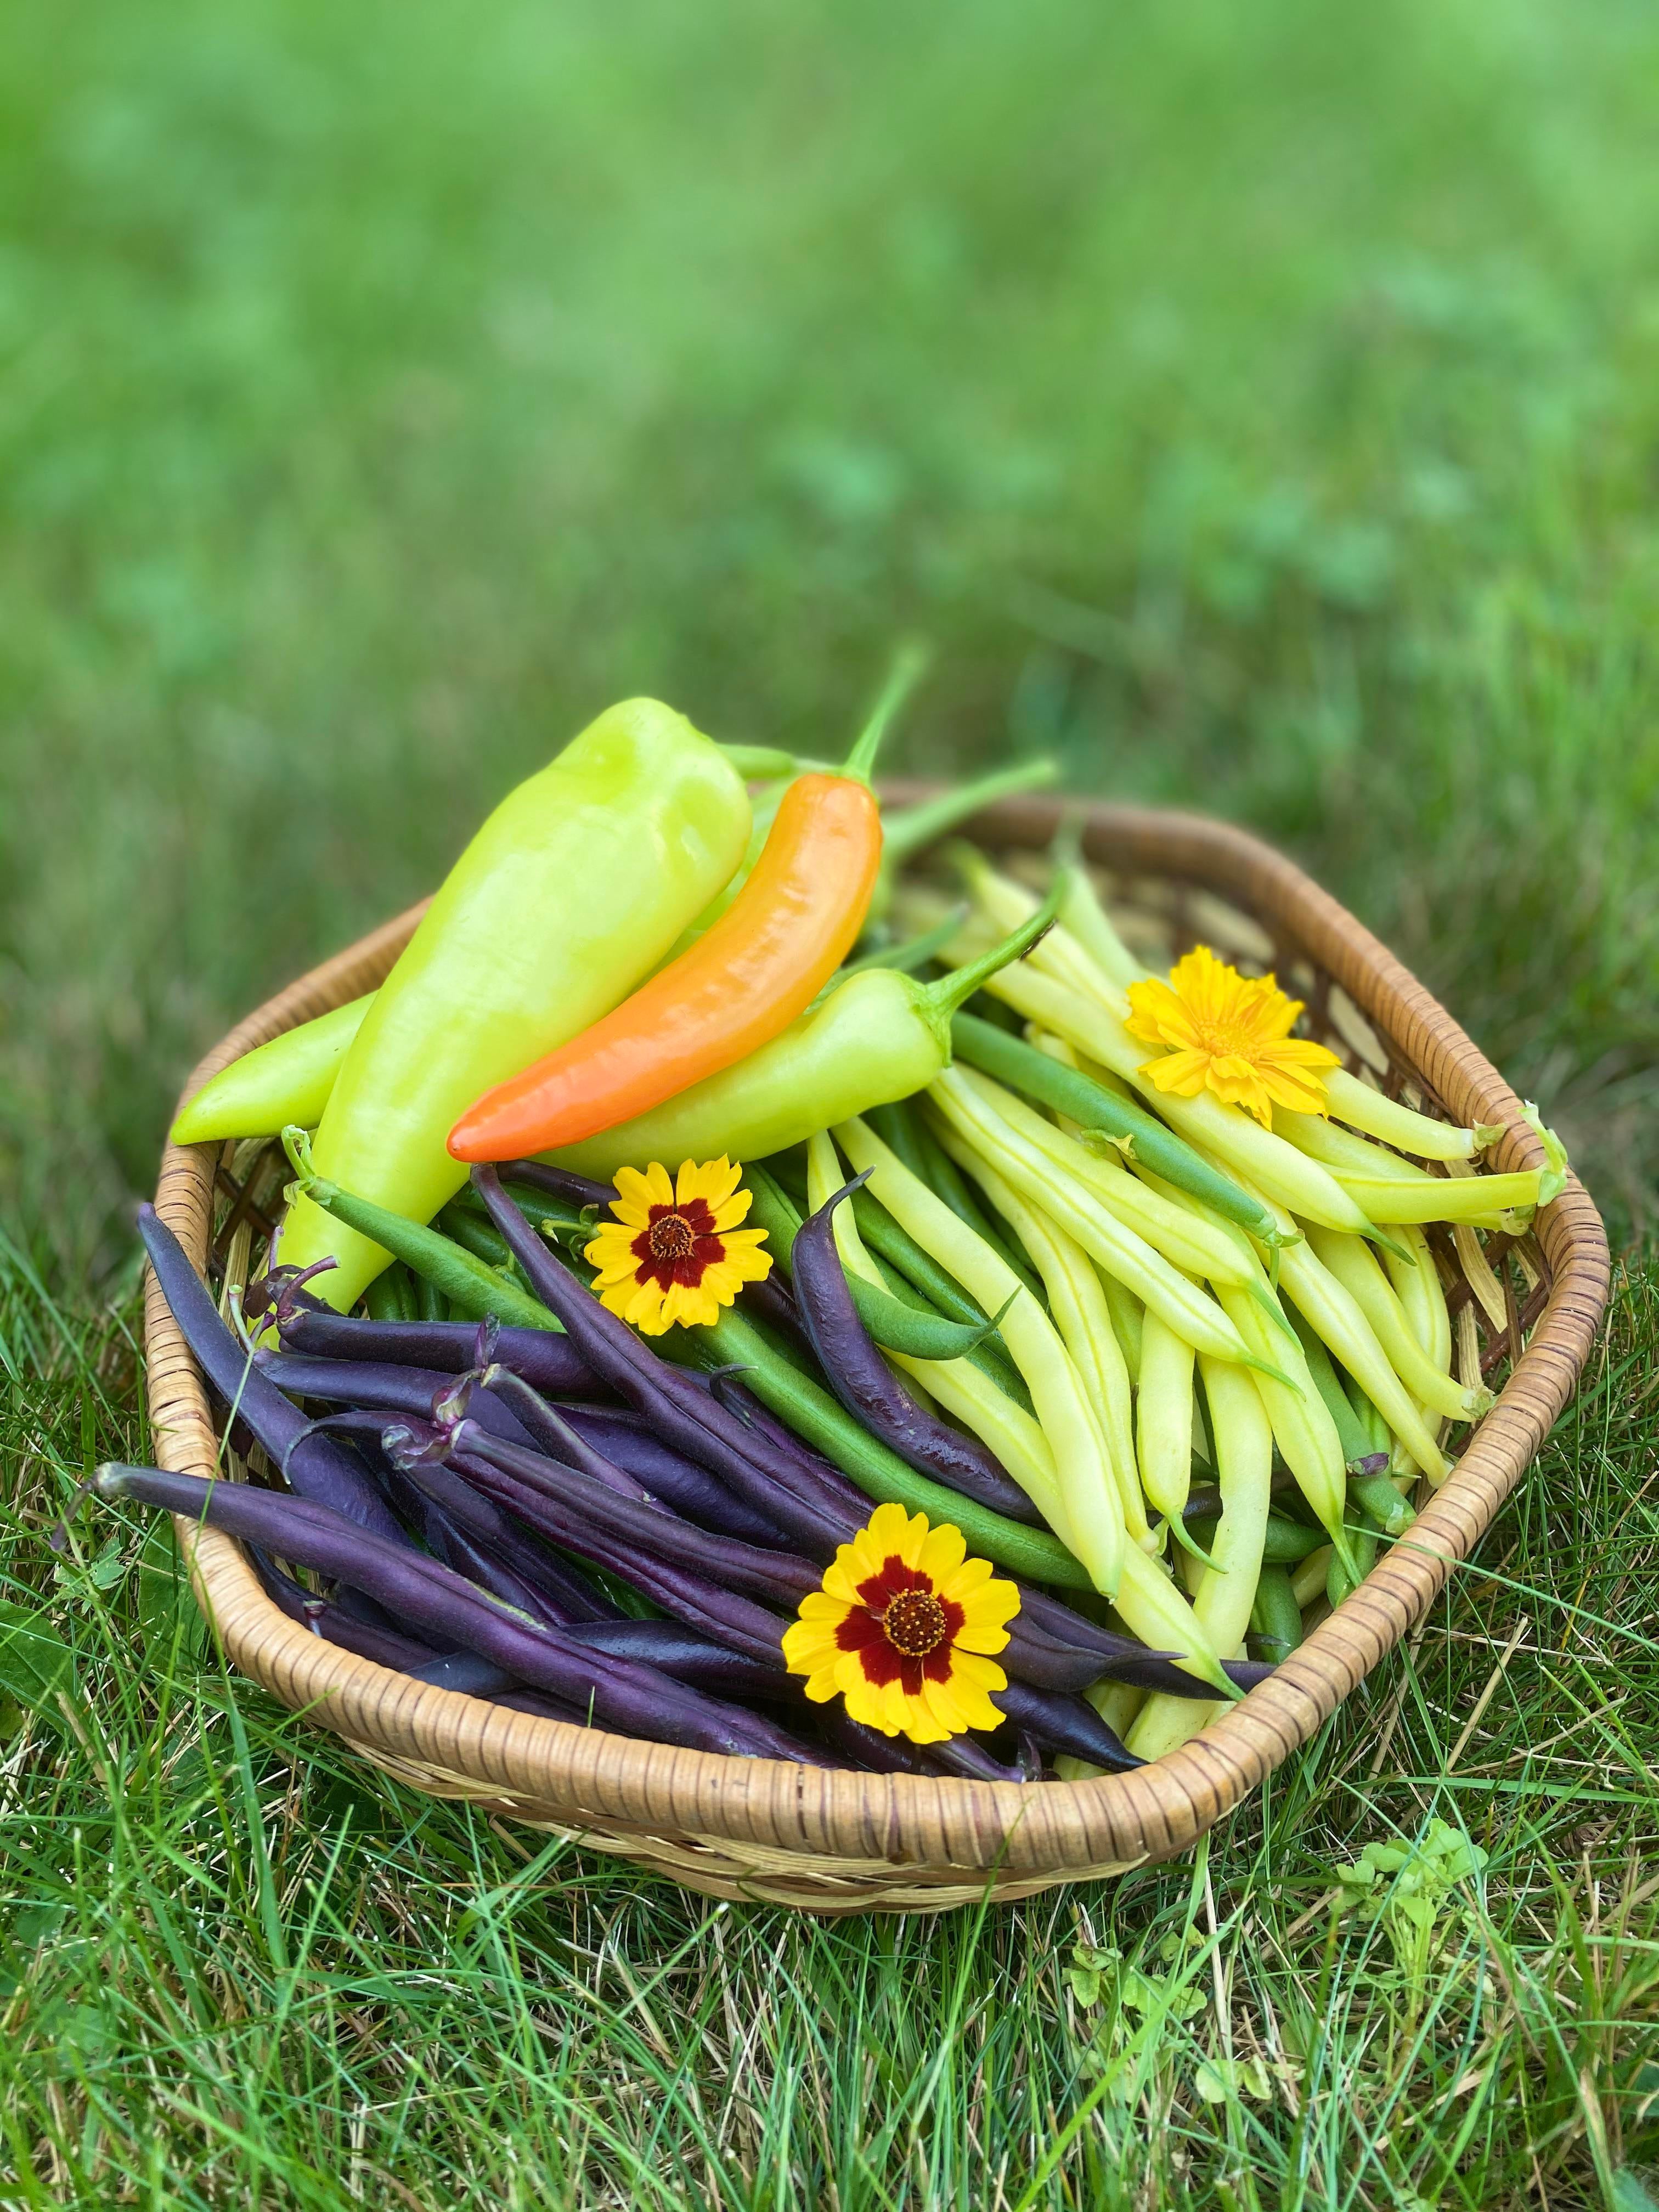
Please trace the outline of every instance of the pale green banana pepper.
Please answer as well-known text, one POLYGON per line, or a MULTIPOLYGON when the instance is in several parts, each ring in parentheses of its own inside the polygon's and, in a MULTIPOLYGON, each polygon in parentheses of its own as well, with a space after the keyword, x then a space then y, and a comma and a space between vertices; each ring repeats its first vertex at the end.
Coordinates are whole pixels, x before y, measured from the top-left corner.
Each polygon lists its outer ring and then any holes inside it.
POLYGON ((270 1135, 293 1123, 313 1129, 321 1119, 349 1050, 374 998, 370 993, 284 1033, 240 1057, 211 1078, 182 1109, 171 1132, 171 1142, 180 1145, 270 1135))
MULTIPOLYGON (((562 1044, 610 1011, 655 968, 676 938, 731 877, 744 854, 751 813, 741 778, 716 747, 674 710, 641 698, 611 708, 495 809, 460 857, 361 1023, 322 1115, 313 1148, 318 1175, 416 1222, 426 1223, 467 1180, 445 1141, 455 1121, 479 1096, 562 1044)), ((301 1197, 282 1227, 278 1259, 303 1267, 330 1255, 338 1263, 310 1286, 341 1310, 349 1309, 391 1255, 301 1197)))

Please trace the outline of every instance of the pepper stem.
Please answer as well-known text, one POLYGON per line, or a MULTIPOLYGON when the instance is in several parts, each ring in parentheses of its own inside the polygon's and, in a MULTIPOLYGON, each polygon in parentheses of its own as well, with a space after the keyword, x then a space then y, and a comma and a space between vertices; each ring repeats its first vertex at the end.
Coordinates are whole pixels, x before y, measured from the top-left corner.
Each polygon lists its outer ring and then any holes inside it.
POLYGON ((840 773, 844 777, 869 785, 876 756, 890 724, 924 673, 932 658, 932 648, 916 640, 902 644, 896 653, 884 687, 870 715, 840 773))
POLYGON ((951 1016, 992 976, 1009 964, 1027 956, 1055 924, 1069 880, 1066 871, 1057 872, 1043 901, 1015 930, 975 960, 933 983, 921 987, 924 1013, 947 1024, 951 1016))

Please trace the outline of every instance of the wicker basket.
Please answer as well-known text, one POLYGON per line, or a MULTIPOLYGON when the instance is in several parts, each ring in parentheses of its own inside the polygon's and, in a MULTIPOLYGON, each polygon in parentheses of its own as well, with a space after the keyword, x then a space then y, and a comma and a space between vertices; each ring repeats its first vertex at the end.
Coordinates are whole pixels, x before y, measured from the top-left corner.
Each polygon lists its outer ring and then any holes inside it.
MULTIPOLYGON (((501 1817, 570 1836, 709 1893, 827 1912, 936 1911, 1124 1870, 1186 1849, 1302 1743, 1414 1624, 1491 1523, 1571 1394, 1606 1304, 1609 1255, 1598 1214, 1572 1180, 1518 1246, 1487 1242, 1495 1276, 1445 1238, 1441 1249, 1465 1379, 1476 1362, 1502 1392, 1410 1534, 1267 1682, 1180 1751, 1146 1768, 1081 1784, 994 1784, 821 1771, 643 1743, 510 1711, 391 1673, 307 1634, 269 1601, 234 1540, 184 1522, 179 1531, 200 1598, 238 1667, 404 1782, 437 1796, 470 1797, 501 1817)), ((1270 964, 1308 1006, 1310 1029, 1386 1089, 1462 1121, 1510 1124, 1490 1160, 1499 1170, 1540 1164, 1542 1149, 1517 1116, 1518 1100, 1455 1023, 1382 946, 1292 865, 1240 830, 1195 817, 1098 805, 1089 812, 1085 842, 1127 937, 1168 954, 1201 939, 1253 968, 1270 964)), ((248 1169, 248 1147, 168 1148, 157 1207, 204 1270, 262 1231, 280 1177, 270 1156, 248 1169)), ((372 988, 384 976, 418 919, 416 908, 306 975, 242 1023, 201 1062, 185 1092, 253 1045, 372 988)), ((216 1434, 203 1381, 152 1279, 147 1283, 146 1339, 155 1451, 163 1467, 207 1474, 215 1466, 216 1434)), ((1057 827, 1059 801, 1026 799, 988 811, 973 833, 1017 867, 1032 866, 1057 827)))

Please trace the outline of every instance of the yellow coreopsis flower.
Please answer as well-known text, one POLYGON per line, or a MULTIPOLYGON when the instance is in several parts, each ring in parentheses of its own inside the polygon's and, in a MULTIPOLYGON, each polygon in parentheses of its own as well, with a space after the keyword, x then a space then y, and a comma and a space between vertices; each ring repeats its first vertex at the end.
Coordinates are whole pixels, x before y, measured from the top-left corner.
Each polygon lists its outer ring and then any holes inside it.
POLYGON ((1004 1720, 988 1693, 1006 1688, 1006 1675, 991 1656, 1009 1643, 1006 1624, 1020 1607, 1016 1585, 994 1579, 991 1563, 967 1557, 966 1540, 952 1524, 931 1528, 927 1517, 890 1503, 879 1505, 866 1527, 839 1549, 818 1589, 808 1593, 782 1641, 788 1671, 805 1676, 805 1696, 820 1704, 842 1695, 851 1718, 893 1737, 902 1734, 918 1744, 944 1741, 970 1729, 995 1729, 1004 1720))
POLYGON ((1249 979, 1200 945, 1177 963, 1167 982, 1150 978, 1130 984, 1128 1031, 1139 1040, 1170 1048, 1140 1068, 1159 1091, 1194 1097, 1207 1088, 1225 1103, 1241 1106, 1266 1127, 1271 1127, 1273 1104, 1322 1115, 1328 1109, 1322 1071, 1341 1065, 1336 1055, 1322 1045, 1289 1035, 1304 1006, 1278 988, 1274 975, 1249 979))
POLYGON ((663 1164, 653 1162, 644 1173, 624 1166, 616 1175, 615 1220, 600 1224, 583 1255, 597 1270, 593 1288, 606 1307, 646 1334, 660 1334, 672 1326, 713 1324, 722 1306, 731 1304, 744 1282, 764 1279, 772 1267, 771 1255, 759 1249, 767 1232, 739 1228, 751 1205, 751 1194, 741 1187, 742 1167, 723 1157, 699 1165, 687 1159, 672 1182, 663 1164))

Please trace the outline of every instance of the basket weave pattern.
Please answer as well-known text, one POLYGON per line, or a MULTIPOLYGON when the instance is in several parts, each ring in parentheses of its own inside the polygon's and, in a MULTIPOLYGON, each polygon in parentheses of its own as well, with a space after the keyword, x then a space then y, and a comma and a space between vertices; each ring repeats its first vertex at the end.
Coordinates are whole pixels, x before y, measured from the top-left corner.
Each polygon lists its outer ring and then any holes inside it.
MULTIPOLYGON (((1516 1248, 1486 1240, 1502 1281, 1502 1326, 1490 1277, 1478 1298, 1449 1241, 1435 1231, 1463 1363, 1506 1380, 1448 1481, 1358 1589, 1258 1689, 1176 1753, 1144 1769, 1078 1784, 1012 1784, 860 1774, 730 1759, 578 1729, 411 1681, 311 1636, 269 1601, 233 1540, 185 1522, 179 1534, 198 1595, 236 1666, 401 1780, 434 1795, 467 1797, 512 1820, 570 1835, 713 1895, 770 1901, 824 1913, 942 1909, 1121 1871, 1184 1850, 1295 1750, 1418 1620, 1491 1523, 1571 1395, 1606 1304, 1610 1263, 1601 1224, 1588 1194, 1572 1180, 1516 1248)), ((1308 1002, 1308 1028, 1395 1095, 1455 1121, 1510 1125, 1487 1160, 1498 1170, 1542 1164, 1541 1146, 1518 1118, 1520 1102, 1450 1018, 1377 941, 1295 866, 1248 835, 1200 817, 1099 805, 1088 812, 1084 851, 1103 874, 1126 937, 1164 958, 1200 939, 1251 969, 1276 965, 1281 982, 1308 1002)), ((156 1207, 204 1273, 234 1237, 262 1234, 281 1179, 270 1157, 249 1164, 243 1147, 167 1148, 156 1207)), ((420 918, 416 907, 298 981, 240 1024, 195 1070, 184 1096, 254 1045, 377 986, 420 918)), ((145 1316, 149 1396, 158 1464, 204 1476, 214 1472, 219 1442, 200 1374, 150 1277, 145 1316)), ((1029 798, 989 810, 971 830, 1017 870, 1034 864, 1055 832, 1060 803, 1029 798)))

